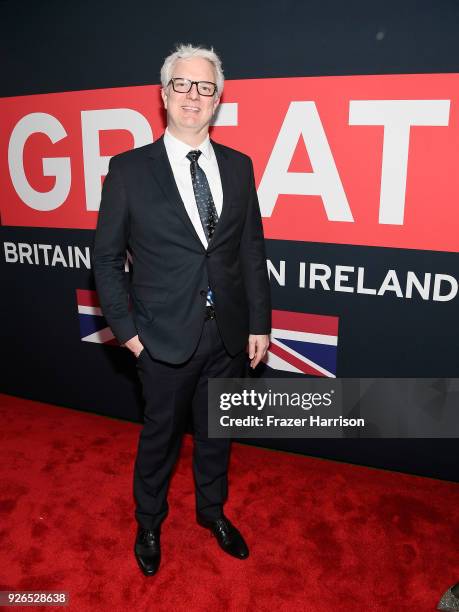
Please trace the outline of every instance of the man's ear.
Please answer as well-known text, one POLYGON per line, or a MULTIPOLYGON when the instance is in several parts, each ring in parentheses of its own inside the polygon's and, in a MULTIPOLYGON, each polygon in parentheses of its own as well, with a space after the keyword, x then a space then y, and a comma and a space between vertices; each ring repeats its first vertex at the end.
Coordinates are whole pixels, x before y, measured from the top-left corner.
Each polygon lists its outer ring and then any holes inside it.
POLYGON ((161 95, 163 102, 165 110, 166 108, 167 110, 167 93, 165 89, 166 88, 161 88, 161 95))
POLYGON ((220 96, 218 97, 214 100, 213 112, 215 112, 220 102, 220 96))

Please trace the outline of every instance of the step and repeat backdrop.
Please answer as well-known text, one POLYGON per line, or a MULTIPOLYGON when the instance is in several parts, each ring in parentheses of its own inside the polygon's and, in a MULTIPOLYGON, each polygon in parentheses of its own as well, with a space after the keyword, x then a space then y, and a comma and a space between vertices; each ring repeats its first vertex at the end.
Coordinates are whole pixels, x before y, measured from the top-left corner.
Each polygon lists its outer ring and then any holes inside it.
MULTIPOLYGON (((228 79, 211 132, 212 139, 248 153, 253 160, 266 241, 273 302, 273 337, 267 360, 260 368, 262 376, 365 377, 459 377, 459 72, 439 72, 228 79)), ((3 392, 131 420, 142 420, 142 404, 133 355, 116 343, 100 309, 91 269, 91 253, 102 187, 111 155, 157 140, 165 128, 159 85, 138 85, 0 97, 0 163, 4 341, 3 392)), ((279 440, 252 441, 256 444, 454 479, 453 440, 379 440, 377 445, 367 440, 279 440)))

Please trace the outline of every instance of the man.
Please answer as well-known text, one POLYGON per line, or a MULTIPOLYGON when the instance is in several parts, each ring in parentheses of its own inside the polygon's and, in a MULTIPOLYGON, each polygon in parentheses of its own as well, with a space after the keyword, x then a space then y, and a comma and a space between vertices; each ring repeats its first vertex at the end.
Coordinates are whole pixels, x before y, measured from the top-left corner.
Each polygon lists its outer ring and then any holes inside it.
POLYGON ((155 574, 160 564, 160 527, 168 512, 167 493, 171 472, 177 458, 188 412, 192 411, 194 435, 193 468, 195 484, 197 523, 211 531, 224 551, 242 560, 248 556, 248 547, 239 531, 222 512, 227 493, 227 472, 231 440, 208 438, 207 415, 207 386, 209 377, 242 377, 248 350, 251 368, 255 368, 267 351, 271 322, 270 294, 261 219, 250 157, 209 139, 209 124, 219 103, 224 81, 220 60, 213 50, 181 44, 165 61, 161 70, 162 98, 167 115, 166 133, 153 143, 112 157, 104 183, 93 256, 96 284, 103 312, 118 341, 134 353, 145 400, 145 423, 140 436, 134 472, 135 517, 138 523, 134 552, 142 572, 148 576, 155 574), (130 247, 133 262, 130 288, 125 287, 125 248, 130 247), (127 305, 129 292, 133 309, 127 305))

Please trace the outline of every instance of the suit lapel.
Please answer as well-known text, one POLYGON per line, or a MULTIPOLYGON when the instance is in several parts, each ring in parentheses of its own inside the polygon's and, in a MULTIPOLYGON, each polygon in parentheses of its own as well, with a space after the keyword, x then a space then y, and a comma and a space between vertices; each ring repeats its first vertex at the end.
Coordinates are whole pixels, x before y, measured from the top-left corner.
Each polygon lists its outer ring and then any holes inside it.
POLYGON ((200 239, 190 219, 176 184, 172 169, 167 154, 163 139, 163 135, 152 144, 149 155, 153 160, 151 167, 153 176, 187 229, 203 248, 205 248, 200 239))
POLYGON ((222 231, 227 218, 229 214, 231 186, 230 175, 228 164, 228 159, 223 147, 211 139, 211 143, 215 153, 219 169, 219 172, 222 185, 223 199, 221 214, 213 235, 209 243, 208 247, 212 246, 222 231))
MULTIPOLYGON (((152 175, 179 216, 187 229, 198 242, 205 251, 205 248, 200 239, 190 219, 176 184, 165 146, 163 136, 160 136, 151 146, 149 153, 151 160, 151 165, 152 175)), ((221 214, 213 235, 209 243, 209 247, 215 243, 229 214, 231 186, 230 175, 228 165, 228 159, 223 147, 211 139, 212 145, 216 156, 222 185, 223 201, 221 214)))

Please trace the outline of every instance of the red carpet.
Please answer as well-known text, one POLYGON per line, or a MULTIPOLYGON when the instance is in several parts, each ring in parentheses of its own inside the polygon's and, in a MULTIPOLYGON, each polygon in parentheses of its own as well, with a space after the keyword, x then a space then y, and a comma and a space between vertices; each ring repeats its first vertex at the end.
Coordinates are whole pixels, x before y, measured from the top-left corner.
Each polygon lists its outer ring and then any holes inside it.
POLYGON ((171 510, 162 530, 163 563, 156 577, 144 578, 137 566, 132 552, 136 526, 133 516, 132 473, 140 425, 1 395, 0 590, 64 590, 70 592, 70 611, 137 611, 287 612, 378 611, 433 611, 442 593, 459 578, 459 485, 451 483, 233 444, 230 475, 230 497, 224 511, 242 529, 251 550, 250 558, 241 562, 224 554, 209 533, 195 523, 191 463, 192 439, 187 435, 169 496, 171 510))

